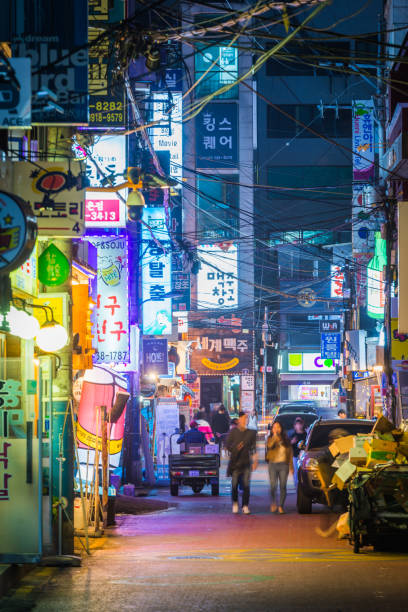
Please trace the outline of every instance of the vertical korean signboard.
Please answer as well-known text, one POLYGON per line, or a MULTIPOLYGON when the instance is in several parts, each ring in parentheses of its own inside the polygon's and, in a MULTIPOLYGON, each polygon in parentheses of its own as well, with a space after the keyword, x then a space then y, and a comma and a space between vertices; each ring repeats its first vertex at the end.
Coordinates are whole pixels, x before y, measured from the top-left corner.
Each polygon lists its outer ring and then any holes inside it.
POLYGON ((198 250, 201 260, 201 267, 198 273, 197 279, 198 287, 198 309, 227 308, 237 307, 238 303, 238 281, 237 277, 238 265, 237 255, 238 257, 237 245, 232 243, 221 243, 219 244, 213 244, 201 245, 198 250))
POLYGON ((119 84, 113 85, 113 59, 110 47, 109 36, 100 37, 108 29, 125 18, 125 2, 121 0, 90 0, 89 5, 88 32, 89 44, 89 127, 122 127, 125 123, 125 90, 122 78, 119 84))
POLYGON ((150 131, 152 144, 155 151, 169 151, 170 155, 170 176, 181 182, 182 178, 182 95, 179 91, 171 94, 156 92, 152 94, 152 121, 159 121, 163 124, 152 127, 150 131))
POLYGON ((366 302, 366 293, 367 281, 366 266, 371 256, 374 245, 375 220, 371 217, 361 218, 363 212, 369 212, 369 183, 373 181, 375 172, 374 157, 375 153, 374 130, 374 104, 372 100, 354 100, 352 108, 352 138, 353 160, 353 197, 352 208, 354 221, 353 226, 352 246, 356 272, 356 277, 355 281, 357 302, 360 306, 364 306, 366 302))
POLYGON ((94 364, 113 364, 118 365, 130 363, 129 346, 128 286, 128 251, 127 240, 126 236, 114 237, 88 238, 89 242, 97 249, 97 267, 98 271, 96 308, 93 333, 96 351, 93 358, 94 364))
MULTIPOLYGON (((111 193, 93 192, 91 187, 100 187, 104 184, 103 179, 109 176, 110 184, 116 185, 123 181, 123 176, 126 166, 126 138, 122 136, 102 136, 92 147, 86 165, 86 175, 91 189, 86 191, 85 208, 85 223, 87 228, 126 227, 126 203, 120 198, 118 193, 111 193)), ((121 195, 125 199, 127 195, 127 190, 122 190, 121 195)))
POLYGON ((196 165, 199 168, 238 168, 238 108, 236 104, 232 102, 214 102, 206 105, 204 109, 196 118, 196 154, 197 158, 196 165))
POLYGON ((165 221, 165 208, 159 208, 144 208, 143 213, 142 240, 142 283, 143 291, 142 295, 143 309, 143 334, 148 335, 172 334, 172 299, 168 296, 171 292, 171 244, 165 221))
POLYGON ((371 100, 365 101, 359 100, 355 100, 353 104, 353 114, 352 118, 353 126, 352 142, 353 154, 353 181, 370 182, 374 176, 374 102, 371 100))
POLYGON ((32 123, 61 124, 79 125, 88 123, 87 97, 88 93, 88 63, 87 34, 88 0, 58 0, 57 4, 50 0, 37 0, 32 2, 19 3, 19 7, 14 9, 19 18, 12 19, 11 29, 3 40, 12 40, 12 57, 31 58, 31 84, 33 97, 32 116, 32 123), (44 94, 39 100, 36 95, 39 90, 52 92, 48 99, 44 94))
POLYGON ((143 341, 143 371, 145 375, 154 373, 157 375, 168 375, 168 343, 167 339, 145 338, 143 341))

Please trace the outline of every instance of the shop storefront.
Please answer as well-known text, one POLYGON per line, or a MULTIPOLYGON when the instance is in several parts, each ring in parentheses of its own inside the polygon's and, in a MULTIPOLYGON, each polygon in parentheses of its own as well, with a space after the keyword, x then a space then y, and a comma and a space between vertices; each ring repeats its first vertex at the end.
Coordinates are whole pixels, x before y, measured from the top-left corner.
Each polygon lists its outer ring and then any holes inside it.
POLYGON ((231 415, 241 410, 249 412, 254 409, 255 393, 253 346, 253 334, 249 330, 240 328, 234 329, 200 329, 195 332, 189 330, 189 337, 192 347, 190 362, 190 366, 200 376, 200 405, 210 412, 216 409, 219 404, 223 403, 231 415))
POLYGON ((380 416, 382 413, 382 400, 380 388, 377 377, 371 370, 366 370, 364 371, 353 371, 352 374, 353 382, 354 416, 361 418, 371 418, 380 416))
POLYGON ((283 352, 281 355, 281 366, 280 381, 281 401, 296 401, 303 400, 319 402, 322 407, 336 407, 338 403, 338 389, 336 389, 334 384, 337 379, 337 361, 329 359, 322 359, 320 353, 290 352, 283 352))

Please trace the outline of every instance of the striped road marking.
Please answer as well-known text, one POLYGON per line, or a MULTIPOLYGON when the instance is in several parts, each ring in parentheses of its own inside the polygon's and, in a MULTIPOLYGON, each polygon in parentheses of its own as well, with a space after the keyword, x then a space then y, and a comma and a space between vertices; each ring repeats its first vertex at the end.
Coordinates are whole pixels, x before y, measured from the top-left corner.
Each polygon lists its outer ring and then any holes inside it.
MULTIPOLYGON (((368 548, 357 555, 353 553, 351 549, 312 549, 298 548, 278 549, 269 548, 260 550, 252 549, 235 549, 220 551, 211 551, 179 552, 172 555, 166 555, 165 559, 179 561, 207 561, 242 562, 267 562, 271 563, 276 562, 283 563, 308 562, 324 563, 333 562, 364 562, 395 561, 399 562, 404 561, 408 563, 408 555, 395 553, 377 553, 368 548)), ((163 560, 164 555, 160 555, 163 560)))

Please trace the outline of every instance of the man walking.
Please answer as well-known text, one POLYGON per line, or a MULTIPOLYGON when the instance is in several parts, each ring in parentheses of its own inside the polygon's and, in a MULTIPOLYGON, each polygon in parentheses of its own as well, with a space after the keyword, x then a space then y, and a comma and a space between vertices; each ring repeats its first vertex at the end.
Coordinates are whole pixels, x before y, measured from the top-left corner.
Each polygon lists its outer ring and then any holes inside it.
POLYGON ((242 508, 243 514, 250 514, 249 506, 250 488, 250 479, 251 469, 255 470, 258 464, 258 459, 256 451, 256 431, 247 429, 247 423, 248 417, 246 412, 239 412, 238 426, 230 431, 226 443, 227 448, 230 453, 230 458, 227 471, 227 475, 232 477, 232 511, 235 515, 239 511, 238 498, 238 484, 240 480, 243 489, 242 508))

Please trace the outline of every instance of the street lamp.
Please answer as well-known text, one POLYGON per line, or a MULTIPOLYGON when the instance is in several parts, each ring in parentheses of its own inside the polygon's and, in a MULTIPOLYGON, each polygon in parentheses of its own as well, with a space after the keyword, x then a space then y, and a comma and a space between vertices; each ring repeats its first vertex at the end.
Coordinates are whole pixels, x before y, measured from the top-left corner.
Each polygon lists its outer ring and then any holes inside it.
POLYGON ((37 346, 43 351, 48 353, 61 350, 68 343, 68 333, 64 326, 60 324, 55 320, 53 312, 50 306, 46 305, 32 304, 21 298, 13 298, 13 302, 17 300, 22 303, 23 309, 18 309, 11 305, 10 310, 6 317, 11 333, 20 337, 26 341, 35 337, 37 346), (36 318, 26 312, 26 307, 33 308, 39 308, 44 311, 46 320, 41 326, 36 318))
POLYGON ((46 321, 42 326, 36 337, 36 344, 41 350, 48 353, 61 350, 68 342, 68 335, 67 330, 53 319, 50 321, 46 321))

